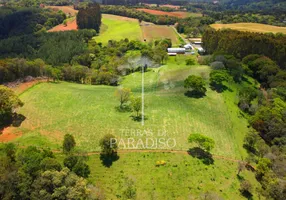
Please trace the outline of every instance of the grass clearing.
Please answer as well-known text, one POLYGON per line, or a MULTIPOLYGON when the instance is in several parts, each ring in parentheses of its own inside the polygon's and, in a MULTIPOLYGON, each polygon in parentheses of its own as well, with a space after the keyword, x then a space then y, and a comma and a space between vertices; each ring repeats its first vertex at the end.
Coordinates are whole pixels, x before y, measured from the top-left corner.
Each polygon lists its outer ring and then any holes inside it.
MULTIPOLYGON (((187 142, 187 138, 190 133, 202 133, 214 139, 216 143, 216 147, 213 151, 214 154, 240 159, 243 155, 242 143, 241 142, 247 130, 247 124, 245 119, 239 117, 235 104, 228 105, 227 101, 233 101, 235 93, 226 100, 223 94, 219 94, 212 90, 208 89, 206 97, 199 99, 189 98, 184 95, 183 80, 190 74, 202 75, 202 73, 207 76, 210 70, 209 66, 187 66, 183 63, 187 56, 180 56, 176 57, 170 57, 168 64, 156 69, 150 69, 145 75, 145 85, 146 119, 144 128, 140 122, 133 121, 131 117, 132 113, 128 112, 122 113, 115 110, 119 103, 114 94, 116 87, 83 85, 63 82, 58 84, 50 83, 43 83, 35 86, 24 93, 20 97, 26 103, 18 112, 27 117, 19 129, 23 134, 23 136, 14 140, 24 145, 46 145, 56 149, 60 149, 63 136, 67 133, 74 134, 78 148, 87 151, 96 151, 100 150, 98 143, 101 138, 107 133, 111 133, 126 141, 127 137, 121 132, 127 130, 150 130, 155 134, 151 137, 155 140, 160 132, 168 133, 162 137, 166 139, 173 138, 177 141, 174 149, 181 150, 187 150, 190 146, 187 142)), ((134 95, 141 96, 141 73, 134 73, 124 78, 122 82, 123 86, 131 88, 134 95)), ((142 139, 146 139, 146 136, 135 136, 135 140, 142 139)))
POLYGON ((275 33, 282 33, 286 34, 286 27, 281 27, 269 25, 256 23, 234 23, 232 24, 212 24, 211 27, 217 29, 215 30, 222 29, 228 29, 226 28, 242 31, 253 32, 266 33, 270 32, 275 33))
POLYGON ((104 44, 108 43, 109 40, 119 40, 127 38, 130 40, 142 40, 142 33, 137 19, 130 18, 119 16, 106 14, 102 14, 102 24, 101 31, 99 36, 94 37, 95 42, 100 42, 104 44))

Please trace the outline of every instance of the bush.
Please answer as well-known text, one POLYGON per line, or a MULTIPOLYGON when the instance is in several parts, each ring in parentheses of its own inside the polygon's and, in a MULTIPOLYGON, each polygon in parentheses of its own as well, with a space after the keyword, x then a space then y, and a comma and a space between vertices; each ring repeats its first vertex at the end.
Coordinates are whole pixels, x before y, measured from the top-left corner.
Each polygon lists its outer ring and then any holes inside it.
POLYGON ((186 60, 186 65, 195 65, 196 64, 194 59, 193 58, 189 58, 187 59, 186 60))
POLYGON ((221 70, 225 69, 225 64, 224 66, 223 62, 219 61, 214 61, 216 62, 213 62, 209 65, 213 68, 211 69, 217 70, 221 70))

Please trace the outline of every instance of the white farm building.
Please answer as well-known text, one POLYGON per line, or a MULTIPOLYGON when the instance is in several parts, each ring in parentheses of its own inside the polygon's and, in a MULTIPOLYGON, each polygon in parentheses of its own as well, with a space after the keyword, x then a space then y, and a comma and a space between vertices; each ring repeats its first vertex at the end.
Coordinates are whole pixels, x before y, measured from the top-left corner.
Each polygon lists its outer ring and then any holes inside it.
POLYGON ((168 55, 185 54, 186 50, 185 48, 168 48, 167 51, 168 51, 168 55))

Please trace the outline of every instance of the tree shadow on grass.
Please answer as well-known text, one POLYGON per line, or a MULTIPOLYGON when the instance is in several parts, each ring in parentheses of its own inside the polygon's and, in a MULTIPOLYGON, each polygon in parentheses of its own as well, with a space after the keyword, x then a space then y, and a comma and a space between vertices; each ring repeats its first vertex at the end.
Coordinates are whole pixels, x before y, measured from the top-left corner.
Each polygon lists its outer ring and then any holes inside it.
POLYGON ((241 181, 245 180, 244 177, 238 174, 236 175, 238 180, 241 181))
POLYGON ((131 112, 132 110, 130 106, 128 105, 124 105, 122 106, 116 106, 115 109, 117 112, 123 112, 121 113, 127 112, 131 112))
POLYGON ((185 96, 193 98, 202 98, 207 95, 204 95, 206 94, 196 92, 194 91, 187 91, 186 93, 185 91, 185 96))
POLYGON ((113 162, 117 161, 119 158, 118 154, 116 153, 111 154, 113 155, 100 154, 100 159, 102 163, 102 165, 103 165, 108 168, 110 168, 112 166, 113 162))
POLYGON ((215 91, 219 93, 221 93, 227 90, 231 91, 232 93, 232 90, 226 86, 224 85, 218 85, 220 86, 216 85, 210 85, 210 88, 215 91))
POLYGON ((246 198, 249 200, 252 200, 253 199, 253 195, 248 191, 242 191, 241 194, 246 198))
MULTIPOLYGON (((132 115, 129 117, 131 117, 133 121, 140 122, 142 121, 142 115, 136 116, 132 115)), ((149 119, 148 118, 148 117, 144 116, 144 121, 149 119)))
POLYGON ((7 127, 8 127, 12 125, 14 127, 20 127, 22 123, 26 118, 24 115, 15 113, 13 114, 11 115, 13 116, 5 116, 7 117, 3 120, 4 121, 0 123, 0 134, 2 134, 3 130, 7 127))
POLYGON ((13 119, 12 124, 13 127, 20 127, 22 123, 26 118, 24 115, 20 114, 17 114, 17 113, 13 115, 13 119))
POLYGON ((190 148, 188 151, 189 155, 191 155, 193 157, 200 159, 204 164, 209 165, 214 164, 214 159, 213 159, 211 154, 208 152, 198 147, 193 147, 195 148, 190 148))

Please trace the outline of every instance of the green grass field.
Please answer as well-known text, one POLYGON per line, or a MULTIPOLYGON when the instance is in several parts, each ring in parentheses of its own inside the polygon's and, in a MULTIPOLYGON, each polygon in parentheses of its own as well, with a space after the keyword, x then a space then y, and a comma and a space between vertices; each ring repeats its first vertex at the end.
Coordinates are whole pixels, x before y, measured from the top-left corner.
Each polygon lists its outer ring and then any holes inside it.
POLYGON ((282 33, 286 34, 286 27, 281 27, 269 25, 256 23, 234 23, 232 24, 212 24, 211 27, 217 29, 225 29, 227 28, 242 31, 253 32, 266 33, 270 32, 275 33, 282 33))
POLYGON ((110 40, 119 40, 127 38, 130 40, 142 40, 142 33, 139 24, 138 20, 130 18, 118 16, 106 14, 102 14, 102 25, 100 35, 94 38, 97 42, 101 42, 105 44, 110 40))
MULTIPOLYGON (((100 189, 100 193, 104 195, 106 199, 119 199, 123 192, 125 185, 125 179, 132 179, 137 189, 137 199, 175 200, 176 199, 180 200, 191 199, 204 199, 204 193, 209 192, 214 193, 218 196, 224 199, 240 200, 245 198, 239 192, 240 182, 237 176, 237 163, 232 161, 216 159, 213 165, 205 165, 199 160, 187 155, 168 153, 130 153, 126 154, 119 154, 120 158, 116 161, 108 168, 102 165, 98 155, 89 156, 88 164, 91 170, 91 174, 88 180, 100 189), (156 162, 162 160, 166 162, 165 166, 156 167, 156 162)), ((240 174, 242 178, 250 181, 254 188, 259 185, 256 181, 253 173, 245 170, 240 174)), ((258 199, 254 192, 253 199, 258 199)), ((59 160, 63 160, 63 156, 59 156, 59 160)))
MULTIPOLYGON (((206 166, 202 161, 183 152, 172 153, 160 152, 155 153, 139 152, 120 152, 118 160, 109 167, 103 166, 98 154, 89 154, 88 161, 91 171, 88 180, 98 188, 98 192, 104 195, 106 199, 121 199, 126 179, 132 179, 137 189, 137 199, 154 199, 158 200, 175 199, 204 199, 205 192, 211 192, 224 199, 243 199, 239 191, 240 180, 237 176, 237 163, 234 159, 242 160, 245 155, 242 145, 244 136, 247 131, 247 121, 241 115, 236 103, 236 91, 239 86, 233 83, 227 84, 231 90, 220 93, 208 89, 206 96, 200 99, 191 98, 184 95, 183 80, 190 74, 200 75, 208 81, 210 67, 197 65, 191 66, 186 66, 185 61, 189 56, 179 55, 175 57, 170 57, 167 64, 158 68, 150 69, 145 74, 145 82, 146 120, 144 126, 131 118, 132 112, 118 112, 115 108, 119 105, 119 101, 115 98, 114 93, 117 87, 105 86, 93 86, 62 82, 58 83, 45 83, 37 84, 20 95, 25 104, 19 111, 27 118, 17 130, 24 134, 14 141, 21 146, 31 145, 43 147, 49 147, 55 150, 60 150, 64 134, 69 133, 74 135, 77 145, 77 151, 84 152, 99 151, 99 141, 106 133, 111 133, 126 141, 127 136, 122 134, 122 130, 151 130, 155 134, 149 138, 174 138, 177 145, 172 149, 177 150, 186 150, 192 146, 187 143, 187 138, 190 133, 201 133, 215 139, 215 147, 212 152, 214 163, 206 166), (166 161, 166 166, 155 167, 156 161, 166 161), (167 135, 157 135, 165 131, 167 135)), ((134 96, 141 96, 141 73, 135 73, 124 77, 121 83, 123 86, 131 88, 134 96)), ((240 176, 250 181, 254 188, 259 187, 252 172, 244 170, 240 176)), ((57 158, 62 161, 64 154, 56 154, 57 158)), ((133 136, 137 140, 146 138, 146 136, 133 136)), ((258 199, 254 190, 252 199, 258 199)))
MULTIPOLYGON (((187 142, 187 137, 192 133, 202 133, 214 139, 217 144, 212 153, 219 155, 240 159, 244 154, 242 147, 242 141, 247 129, 247 123, 245 119, 240 118, 239 111, 234 101, 236 95, 235 91, 229 95, 224 95, 208 89, 206 97, 199 99, 191 98, 184 96, 183 80, 190 74, 202 75, 207 77, 210 70, 208 66, 186 66, 184 63, 185 56, 178 56, 177 58, 171 57, 168 64, 155 69, 150 69, 145 75, 145 101, 146 107, 145 112, 146 118, 144 127, 140 122, 134 121, 131 117, 132 113, 128 112, 119 112, 114 108, 119 105, 119 101, 113 96, 117 87, 84 85, 62 82, 58 84, 50 83, 43 83, 35 86, 24 93, 20 97, 26 104, 18 111, 27 117, 19 129, 24 135, 15 141, 25 145, 45 145, 55 149, 60 149, 64 134, 69 133, 74 135, 79 149, 86 151, 100 151, 98 143, 101 137, 108 133, 112 133, 118 137, 126 140, 126 130, 139 130, 144 131, 148 130, 154 132, 152 138, 158 138, 160 133, 165 132, 166 136, 159 136, 166 139, 173 138, 177 141, 174 149, 181 150, 187 150, 190 146, 187 142)), ((134 73, 124 78, 122 82, 123 86, 131 88, 134 95, 141 96, 141 73, 134 73)), ((146 137, 136 136, 135 139, 145 139, 146 137)))

